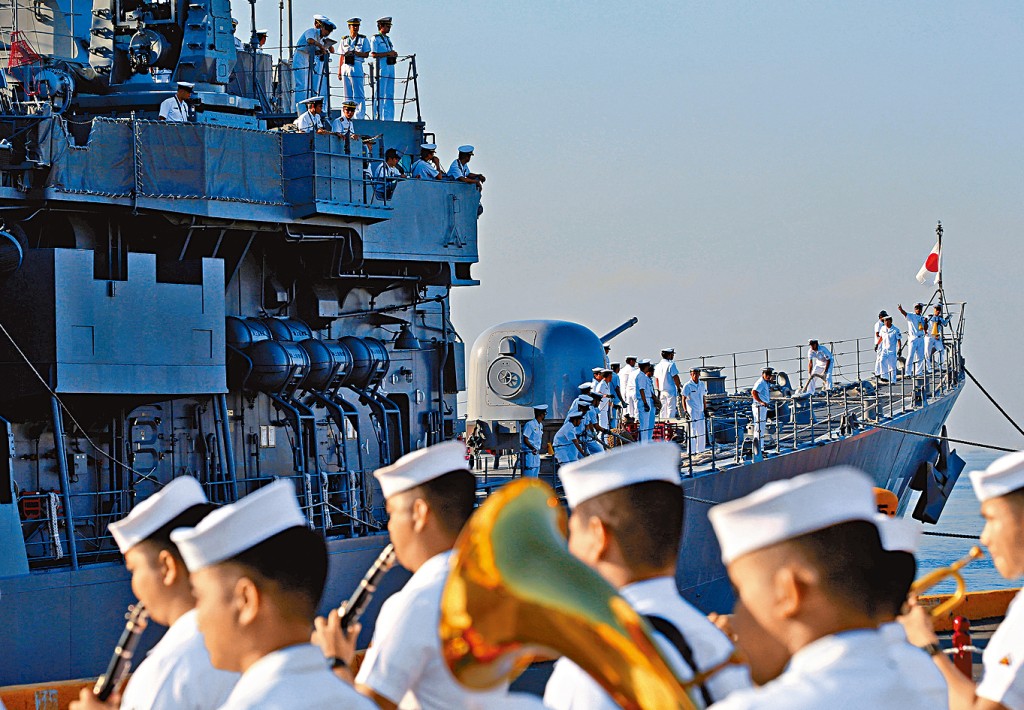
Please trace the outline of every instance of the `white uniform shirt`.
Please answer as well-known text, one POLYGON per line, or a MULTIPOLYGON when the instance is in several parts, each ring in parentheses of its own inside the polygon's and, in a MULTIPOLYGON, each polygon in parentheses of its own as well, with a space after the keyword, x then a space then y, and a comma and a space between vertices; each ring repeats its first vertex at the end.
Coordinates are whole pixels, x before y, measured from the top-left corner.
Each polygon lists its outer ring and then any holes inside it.
POLYGON ((880 331, 884 326, 884 323, 881 319, 875 321, 874 328, 874 333, 877 338, 880 331))
POLYGON ((159 112, 160 117, 169 122, 189 122, 190 111, 187 102, 179 100, 176 95, 166 99, 161 102, 159 112))
POLYGON ((653 407, 653 401, 654 391, 653 384, 649 376, 642 372, 638 372, 634 378, 634 385, 635 397, 641 412, 643 408, 643 401, 640 394, 641 390, 646 393, 646 400, 648 405, 653 407))
POLYGON ((312 39, 318 42, 322 42, 320 29, 314 27, 308 29, 301 35, 296 44, 295 51, 292 62, 295 69, 302 69, 310 67, 313 63, 311 60, 318 49, 315 45, 311 45, 307 42, 312 39))
POLYGON ((621 367, 619 373, 621 384, 621 391, 624 397, 628 400, 635 396, 635 376, 640 370, 634 366, 626 365, 621 367))
POLYGON ((578 439, 577 433, 577 429, 572 423, 570 419, 566 418, 563 424, 556 433, 552 440, 552 444, 557 460, 561 463, 575 461, 579 456, 579 452, 572 440, 578 439))
POLYGON ((942 339, 942 328, 949 325, 949 319, 945 317, 932 315, 928 318, 927 331, 928 337, 935 339, 942 339))
POLYGON ((883 353, 896 353, 898 350, 898 344, 901 340, 901 333, 899 329, 894 326, 890 327, 884 327, 879 330, 879 335, 881 338, 879 345, 879 351, 883 353))
POLYGON ((305 132, 314 132, 318 130, 330 130, 326 120, 322 114, 313 114, 308 110, 300 115, 295 124, 300 131, 305 132))
POLYGON ((908 313, 906 316, 908 327, 908 340, 915 340, 926 335, 928 317, 914 313, 908 313))
POLYGON ((1010 605, 1004 618, 989 641, 983 655, 984 674, 976 692, 977 696, 1001 704, 1010 710, 1024 710, 1024 596, 1019 592, 1010 605))
POLYGON ((672 376, 679 377, 679 372, 674 360, 662 359, 655 368, 654 375, 658 390, 672 396, 678 395, 678 389, 672 376))
POLYGON ((619 373, 613 372, 610 384, 611 393, 613 396, 613 401, 618 404, 622 404, 619 395, 625 396, 621 386, 621 378, 619 373))
POLYGON ((221 706, 228 697, 240 674, 216 670, 212 665, 196 620, 196 610, 187 612, 171 625, 162 638, 151 650, 132 675, 125 688, 120 706, 121 710, 212 710, 221 706))
POLYGON ((602 378, 600 381, 596 381, 592 390, 593 394, 601 395, 600 405, 599 406, 601 410, 605 410, 611 401, 612 389, 611 382, 606 381, 602 378))
MULTIPOLYGON (((522 429, 522 439, 538 452, 540 452, 542 439, 543 427, 541 422, 534 418, 525 423, 522 429)), ((528 447, 524 445, 524 449, 527 459, 526 463, 527 467, 536 467, 539 463, 539 454, 534 454, 528 447)))
POLYGON ((332 121, 331 128, 333 131, 342 135, 348 134, 355 135, 354 122, 343 115, 342 115, 332 121))
POLYGON ((816 371, 823 375, 826 371, 826 360, 833 361, 833 354, 824 346, 819 344, 817 351, 808 350, 808 362, 812 364, 813 371, 816 371))
MULTIPOLYGON (((507 695, 505 688, 482 693, 470 692, 458 684, 447 668, 442 657, 439 631, 441 595, 448 572, 451 551, 433 556, 423 564, 400 591, 388 599, 381 608, 371 643, 355 682, 367 686, 404 709, 445 710, 460 708, 485 710, 507 695)), ((303 703, 295 704, 295 700, 305 695, 296 695, 292 707, 306 707, 303 703)))
MULTIPOLYGON (((727 637, 704 616, 680 597, 672 578, 660 577, 624 586, 619 592, 639 614, 663 617, 678 629, 692 649, 694 659, 700 670, 706 670, 722 662, 731 655, 733 648, 727 637)), ((612 710, 618 707, 596 681, 569 659, 563 658, 558 661, 545 689, 544 705, 553 710, 612 710)), ((750 676, 745 668, 735 666, 724 669, 706 683, 713 700, 721 700, 734 691, 751 687, 750 676)), ((693 677, 693 670, 688 668, 673 645, 659 634, 654 634, 660 649, 680 678, 687 680, 693 677)))
POLYGON ((902 625, 897 622, 890 622, 880 625, 879 630, 888 645, 891 660, 903 673, 908 683, 915 685, 921 696, 929 699, 929 706, 939 710, 946 710, 948 706, 948 686, 943 675, 927 653, 909 643, 902 625))
POLYGON ((468 166, 468 163, 462 163, 457 157, 452 163, 447 174, 450 179, 456 179, 462 177, 469 177, 471 172, 468 166))
MULTIPOLYGON (((359 35, 355 38, 347 35, 341 39, 341 55, 343 56, 350 51, 365 52, 370 52, 370 44, 368 39, 364 35, 359 35)), ((361 73, 365 57, 354 56, 354 64, 350 65, 342 58, 343 65, 348 66, 357 73, 361 73)))
POLYGON ((297 644, 268 654, 249 667, 239 680, 221 710, 292 710, 298 706, 306 710, 337 710, 341 708, 360 710, 374 710, 377 705, 360 694, 350 685, 337 678, 328 668, 322 650, 309 644, 297 644))
POLYGON ((432 163, 418 158, 413 164, 411 168, 411 176, 414 178, 437 178, 440 173, 439 172, 432 163))
MULTIPOLYGON (((770 383, 762 377, 758 381, 753 390, 753 391, 758 393, 761 401, 766 405, 770 402, 770 383)), ((757 404, 756 400, 754 403, 757 404)))
POLYGON ((916 684, 908 683, 905 672, 892 662, 885 639, 878 630, 864 629, 827 636, 812 642, 793 655, 785 670, 778 678, 758 688, 738 691, 713 706, 714 710, 777 710, 859 710, 896 708, 900 710, 934 710, 931 700, 920 695, 916 684))
MULTIPOLYGON (((393 51, 395 50, 389 36, 378 33, 373 38, 371 45, 371 52, 381 54, 393 51)), ((395 64, 389 64, 388 59, 394 59, 396 58, 380 57, 375 59, 377 66, 379 76, 394 76, 395 68, 395 64)))
POLYGON ((699 380, 695 382, 691 379, 685 383, 682 390, 682 394, 686 401, 686 405, 692 419, 696 419, 703 416, 704 408, 704 398, 707 394, 706 384, 699 380))

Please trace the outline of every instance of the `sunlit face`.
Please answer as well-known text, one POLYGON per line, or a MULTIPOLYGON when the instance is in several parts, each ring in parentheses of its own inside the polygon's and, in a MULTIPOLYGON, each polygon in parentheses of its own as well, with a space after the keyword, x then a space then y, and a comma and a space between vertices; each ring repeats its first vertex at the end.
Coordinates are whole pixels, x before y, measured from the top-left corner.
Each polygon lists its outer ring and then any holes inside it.
POLYGON ((986 522, 981 537, 981 541, 991 555, 996 569, 1004 578, 1011 580, 1024 575, 1024 505, 1008 496, 1000 496, 981 503, 981 513, 986 522))
POLYGON ((568 523, 568 551, 579 560, 592 567, 596 565, 599 555, 598 543, 594 534, 593 528, 590 524, 591 519, 575 513, 570 516, 568 523))
POLYGON ((760 684, 780 675, 790 656, 778 636, 779 620, 774 615, 774 603, 776 592, 773 582, 774 566, 765 551, 755 551, 732 561, 727 570, 733 586, 736 599, 732 617, 732 628, 736 635, 738 648, 750 664, 752 677, 760 684))
POLYGON ((409 492, 397 494, 387 499, 385 507, 389 517, 387 526, 391 541, 394 546, 395 553, 398 563, 407 569, 412 569, 413 564, 410 558, 411 544, 416 534, 413 516, 414 499, 409 492))
POLYGON ((699 378, 699 372, 692 372, 690 373, 691 381, 695 383, 698 382, 699 378))
POLYGON ((151 618, 158 623, 165 624, 163 618, 163 603, 165 596, 165 588, 163 582, 163 576, 157 550, 144 543, 132 547, 125 554, 125 565, 131 576, 131 584, 132 590, 138 600, 145 605, 151 618))
POLYGON ((235 590, 241 576, 238 570, 228 565, 211 565, 191 574, 192 590, 196 600, 197 621, 214 668, 236 672, 241 670, 240 644, 242 627, 239 622, 239 601, 236 597, 235 590))

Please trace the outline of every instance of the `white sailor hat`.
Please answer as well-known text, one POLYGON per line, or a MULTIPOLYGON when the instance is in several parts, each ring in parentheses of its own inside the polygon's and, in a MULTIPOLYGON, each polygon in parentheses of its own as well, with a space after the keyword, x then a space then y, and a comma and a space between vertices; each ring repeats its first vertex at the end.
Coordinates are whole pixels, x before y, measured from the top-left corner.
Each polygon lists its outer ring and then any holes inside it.
POLYGON ((577 409, 582 411, 582 409, 589 409, 592 405, 593 402, 589 395, 582 395, 575 399, 572 406, 573 409, 577 409))
POLYGON ((582 391, 588 391, 593 388, 593 383, 591 382, 584 382, 578 386, 578 389, 582 391))
POLYGON ((574 508, 580 503, 612 490, 647 481, 665 481, 679 485, 680 448, 675 444, 667 442, 653 442, 645 445, 629 445, 615 448, 560 467, 557 474, 563 485, 566 501, 570 508, 574 508))
POLYGON ((325 99, 321 96, 315 96, 308 98, 298 102, 300 104, 307 105, 311 105, 315 103, 323 103, 325 99))
POLYGON ((614 361, 610 363, 611 367, 613 368, 617 366, 621 366, 621 363, 617 361, 614 361))
POLYGON ((414 451, 400 458, 393 464, 376 470, 374 474, 380 485, 385 499, 416 487, 450 472, 460 470, 468 470, 466 455, 466 447, 463 442, 455 440, 438 444, 414 451))
POLYGON ((668 353, 675 353, 675 349, 671 347, 665 347, 667 348, 662 348, 661 352, 663 353, 667 352, 668 353))
POLYGON ((392 24, 393 22, 393 18, 389 16, 385 16, 387 17, 382 17, 377 20, 378 25, 379 24, 392 24))
POLYGON ((603 375, 608 374, 614 374, 613 370, 609 368, 602 368, 601 370, 601 374, 603 375))
POLYGON ((424 143, 420 145, 421 150, 430 151, 436 151, 438 145, 431 143, 424 143))
POLYGON ((876 514, 874 521, 878 529, 883 549, 889 552, 904 552, 912 554, 916 553, 922 533, 921 526, 901 517, 890 517, 884 514, 876 514))
POLYGON ((467 145, 460 145, 458 148, 458 152, 461 154, 467 154, 474 155, 474 146, 466 144, 467 145))
POLYGON ((322 14, 318 14, 313 16, 314 21, 318 21, 332 28, 336 28, 336 24, 328 17, 322 14))
POLYGON ((531 408, 535 411, 547 411, 549 407, 547 404, 536 404, 531 408))
POLYGON ((199 482, 190 476, 183 476, 173 480, 160 490, 136 505, 126 517, 116 522, 110 523, 108 527, 121 553, 125 553, 191 507, 209 502, 199 482))
POLYGON ((921 307, 923 308, 926 304, 922 302, 917 302, 913 305, 915 305, 915 307, 921 307))
POLYGON ((650 364, 653 362, 649 359, 646 358, 639 360, 639 364, 646 365, 646 364, 650 364))
POLYGON ((361 23, 361 18, 357 17, 352 17, 347 20, 347 24, 350 25, 360 25, 361 23))
POLYGON ((747 496, 711 507, 708 514, 721 548, 723 562, 727 565, 741 556, 804 534, 845 522, 859 520, 873 522, 877 513, 871 479, 855 468, 843 466, 801 475, 791 479, 771 482, 747 496))
POLYGON ((602 372, 603 371, 603 367, 595 367, 593 368, 592 369, 592 373, 597 374, 602 372))
POLYGON ((638 356, 634 355, 627 355, 625 358, 625 360, 637 360, 638 358, 638 356))
POLYGON ((290 528, 307 526, 307 521, 297 503, 294 486, 290 480, 280 479, 235 502, 211 512, 195 528, 184 528, 173 531, 171 535, 189 571, 192 572, 229 559, 290 528))
POLYGON ((969 475, 976 495, 980 502, 1005 495, 1024 488, 1024 451, 1019 451, 999 457, 983 471, 972 471, 969 475))
POLYGON ((269 30, 267 29, 260 29, 256 30, 256 35, 259 36, 265 36, 269 34, 269 30))
POLYGON ((342 103, 342 107, 345 108, 350 108, 354 109, 358 107, 358 103, 354 101, 348 100, 350 101, 345 101, 342 103))
POLYGON ((583 415, 583 412, 575 406, 575 402, 574 405, 570 409, 565 418, 568 419, 575 417, 579 417, 583 415))
POLYGON ((175 86, 179 89, 184 89, 190 92, 194 91, 194 84, 190 82, 183 82, 179 81, 175 86))

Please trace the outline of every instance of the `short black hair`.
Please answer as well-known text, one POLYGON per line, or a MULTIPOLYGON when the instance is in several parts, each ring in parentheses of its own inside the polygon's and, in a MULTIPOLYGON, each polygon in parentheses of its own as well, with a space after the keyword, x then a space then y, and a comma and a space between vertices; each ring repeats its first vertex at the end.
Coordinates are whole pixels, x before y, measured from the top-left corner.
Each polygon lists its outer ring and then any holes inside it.
POLYGON ((326 581, 328 564, 326 544, 321 536, 305 527, 296 525, 272 536, 226 561, 240 565, 247 569, 257 586, 266 581, 276 584, 281 590, 295 598, 302 606, 295 611, 300 615, 312 619, 322 597, 326 581))
POLYGON ((681 487, 667 481, 659 480, 636 483, 604 493, 579 503, 572 514, 585 518, 598 517, 612 532, 631 570, 642 572, 663 568, 677 559, 681 542, 684 511, 684 496, 681 487))
POLYGON ((860 520, 841 523, 793 538, 787 542, 799 549, 806 557, 809 563, 819 572, 821 586, 829 596, 851 608, 873 617, 878 607, 875 590, 883 551, 877 527, 873 522, 860 520))
POLYGON ((916 575, 917 567, 914 555, 904 551, 883 551, 881 555, 875 584, 877 609, 877 613, 891 618, 900 615, 916 575))
POLYGON ((193 528, 211 512, 218 507, 208 502, 191 506, 145 538, 139 544, 145 543, 157 552, 167 550, 178 559, 182 559, 176 544, 171 540, 170 535, 173 530, 181 528, 193 528))
POLYGON ((426 502, 443 527, 452 534, 458 534, 473 513, 476 501, 476 477, 466 469, 459 469, 444 474, 411 489, 426 502))
POLYGON ((1024 488, 1019 488, 1006 494, 1007 499, 1011 502, 1016 504, 1020 506, 1024 506, 1024 488))

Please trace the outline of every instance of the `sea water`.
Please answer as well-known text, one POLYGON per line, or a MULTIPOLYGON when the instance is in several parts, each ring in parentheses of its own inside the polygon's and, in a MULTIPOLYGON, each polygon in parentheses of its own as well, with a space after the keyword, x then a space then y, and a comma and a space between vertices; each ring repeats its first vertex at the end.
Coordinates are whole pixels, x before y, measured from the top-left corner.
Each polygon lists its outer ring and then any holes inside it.
MULTIPOLYGON (((968 472, 985 468, 1003 453, 979 448, 962 448, 957 451, 966 462, 966 467, 957 482, 944 508, 938 525, 923 525, 924 535, 917 555, 919 576, 929 571, 947 566, 954 561, 967 555, 972 546, 981 544, 978 539, 984 524, 975 495, 968 476, 968 472), (944 537, 927 534, 932 532, 972 536, 970 539, 944 537)), ((961 572, 969 591, 1020 587, 1023 580, 1005 580, 995 569, 990 556, 973 561, 961 572)), ((955 582, 947 581, 933 588, 929 593, 948 593, 954 590, 955 582)), ((907 510, 913 511, 913 503, 907 510)))

